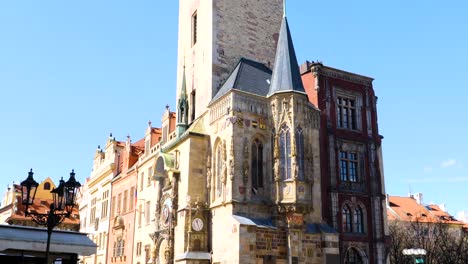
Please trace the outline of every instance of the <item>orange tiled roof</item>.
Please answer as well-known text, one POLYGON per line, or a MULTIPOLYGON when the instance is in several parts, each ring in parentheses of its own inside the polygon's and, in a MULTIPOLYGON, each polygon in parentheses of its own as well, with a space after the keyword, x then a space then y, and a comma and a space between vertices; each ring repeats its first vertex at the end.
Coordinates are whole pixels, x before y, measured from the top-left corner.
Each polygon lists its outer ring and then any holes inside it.
POLYGON ((389 202, 390 210, 387 210, 388 221, 389 220, 411 221, 415 222, 415 221, 428 223, 432 222, 433 223, 441 222, 449 224, 457 224, 462 225, 463 223, 455 219, 446 212, 440 209, 440 207, 436 205, 430 205, 426 206, 419 204, 414 198, 410 197, 389 196, 389 202))
POLYGON ((388 219, 391 220, 413 221, 426 222, 436 222, 436 219, 429 213, 425 207, 417 203, 415 199, 410 197, 389 196, 389 204, 391 210, 387 210, 388 219))
MULTIPOLYGON (((29 216, 25 216, 25 211, 24 213, 25 206, 22 204, 20 196, 17 196, 17 209, 7 220, 8 223, 12 223, 20 221, 33 221, 29 216)), ((37 213, 44 214, 48 212, 50 208, 50 204, 53 203, 53 200, 43 200, 35 199, 33 205, 28 207, 28 211, 37 213)), ((72 213, 72 218, 65 218, 62 223, 66 224, 77 225, 77 229, 79 229, 80 221, 78 216, 79 214, 78 208, 74 207, 72 213)))
POLYGON ((448 224, 454 224, 463 225, 463 222, 461 221, 456 220, 453 216, 449 215, 448 213, 444 211, 437 205, 429 205, 425 207, 441 221, 448 224))

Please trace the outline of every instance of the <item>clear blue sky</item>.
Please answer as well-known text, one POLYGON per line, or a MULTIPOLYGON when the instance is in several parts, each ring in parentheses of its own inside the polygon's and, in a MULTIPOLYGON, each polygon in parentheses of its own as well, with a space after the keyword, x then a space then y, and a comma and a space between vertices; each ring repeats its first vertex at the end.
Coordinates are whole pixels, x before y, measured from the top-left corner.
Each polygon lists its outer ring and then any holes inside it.
MULTIPOLYGON (((90 173, 96 145, 104 145, 110 131, 119 140, 124 140, 129 133, 135 141, 143 136, 149 119, 159 125, 165 104, 175 106, 177 29, 178 1, 122 1, 112 0, 88 1, 39 1, 0 1, 0 111, 2 150, 0 154, 0 193, 4 191, 8 183, 24 180, 30 167, 34 169, 37 181, 49 176, 56 181, 62 176, 67 180, 69 171, 74 168, 81 183, 90 173)), ((374 87, 379 98, 378 103, 380 133, 384 136, 384 161, 387 192, 392 195, 407 195, 410 187, 413 192, 423 192, 425 202, 446 203, 450 213, 468 209, 468 165, 466 132, 468 128, 466 121, 468 94, 468 33, 467 2, 453 1, 445 4, 439 1, 316 1, 296 0, 288 2, 288 16, 299 61, 320 60, 326 65, 375 78, 374 87)))

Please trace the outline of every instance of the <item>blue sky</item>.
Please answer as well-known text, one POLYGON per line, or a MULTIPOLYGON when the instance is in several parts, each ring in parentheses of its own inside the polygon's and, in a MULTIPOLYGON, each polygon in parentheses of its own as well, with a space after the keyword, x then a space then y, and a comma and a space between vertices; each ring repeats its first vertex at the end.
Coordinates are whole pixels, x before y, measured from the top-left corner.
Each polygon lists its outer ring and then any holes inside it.
MULTIPOLYGON (((2 169, 0 180, 0 193, 4 191, 8 183, 22 181, 31 167, 35 170, 37 181, 49 176, 56 181, 62 176, 67 179, 72 167, 81 183, 89 176, 96 147, 104 144, 110 132, 120 141, 129 134, 135 141, 143 137, 148 120, 159 125, 166 103, 174 108, 176 88, 177 24, 178 1, 122 1, 114 0, 88 1, 25 1, 0 1, 0 137, 3 141, 0 162, 2 169)), ((466 153, 468 144, 465 138, 468 91, 467 66, 468 57, 467 4, 462 1, 453 1, 445 5, 435 1, 418 2, 414 1, 313 1, 297 0, 288 2, 288 17, 299 62, 307 60, 320 60, 326 65, 375 78, 374 87, 379 98, 378 103, 380 133, 384 136, 384 159, 386 190, 391 195, 407 196, 409 190, 424 193, 424 202, 445 203, 451 214, 468 209, 468 159, 466 153)))

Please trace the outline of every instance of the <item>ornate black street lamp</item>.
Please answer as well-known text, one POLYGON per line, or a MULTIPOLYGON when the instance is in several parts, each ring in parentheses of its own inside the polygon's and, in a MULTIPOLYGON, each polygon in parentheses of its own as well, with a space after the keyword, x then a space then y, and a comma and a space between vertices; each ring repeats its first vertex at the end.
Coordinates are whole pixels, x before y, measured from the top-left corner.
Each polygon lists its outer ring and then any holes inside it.
POLYGON ((37 188, 39 184, 33 179, 33 171, 31 169, 26 180, 21 182, 22 202, 25 207, 25 215, 30 216, 33 221, 39 225, 46 226, 47 228, 47 235, 46 260, 46 264, 50 263, 49 259, 50 241, 52 230, 62 222, 65 218, 69 217, 75 204, 76 192, 81 185, 75 178, 74 170, 70 173, 70 177, 68 181, 64 183, 63 177, 60 181, 58 187, 54 188, 51 192, 53 196, 53 202, 50 206, 50 209, 48 213, 39 213, 30 211, 28 207, 33 205, 34 199, 36 194, 37 188))

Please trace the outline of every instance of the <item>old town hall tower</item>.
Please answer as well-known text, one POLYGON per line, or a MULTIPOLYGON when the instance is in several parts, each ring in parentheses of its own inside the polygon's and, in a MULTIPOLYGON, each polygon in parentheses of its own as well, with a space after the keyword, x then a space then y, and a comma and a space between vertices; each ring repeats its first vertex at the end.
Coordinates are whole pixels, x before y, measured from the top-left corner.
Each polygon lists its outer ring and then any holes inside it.
POLYGON ((162 147, 156 162, 156 179, 159 183, 157 215, 157 230, 153 236, 157 263, 300 263, 333 263, 339 260, 339 234, 322 220, 319 134, 320 112, 309 100, 302 82, 291 36, 281 0, 229 1, 180 0, 179 13, 177 128, 162 147))

